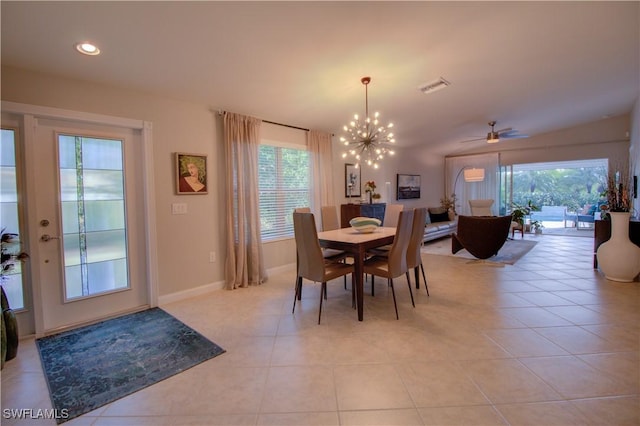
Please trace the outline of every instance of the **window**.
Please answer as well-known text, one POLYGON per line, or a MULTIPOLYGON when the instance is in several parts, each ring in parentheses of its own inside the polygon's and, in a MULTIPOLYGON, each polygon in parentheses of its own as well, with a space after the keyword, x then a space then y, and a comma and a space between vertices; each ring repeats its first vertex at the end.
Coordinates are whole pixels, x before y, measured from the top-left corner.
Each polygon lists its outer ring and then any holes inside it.
MULTIPOLYGON (((0 209, 2 221, 0 225, 8 233, 20 234, 19 214, 17 184, 16 151, 16 134, 15 130, 2 128, 1 133, 0 158, 0 209)), ((16 262, 13 269, 3 277, 2 285, 5 290, 10 306, 15 310, 23 309, 25 306, 24 299, 22 266, 21 262, 16 262)))
POLYGON ((259 203, 261 223, 261 239, 265 241, 293 237, 293 226, 292 213, 295 208, 305 206, 310 206, 310 160, 309 152, 305 149, 293 148, 271 144, 261 144, 259 151, 258 169, 259 173, 259 203))

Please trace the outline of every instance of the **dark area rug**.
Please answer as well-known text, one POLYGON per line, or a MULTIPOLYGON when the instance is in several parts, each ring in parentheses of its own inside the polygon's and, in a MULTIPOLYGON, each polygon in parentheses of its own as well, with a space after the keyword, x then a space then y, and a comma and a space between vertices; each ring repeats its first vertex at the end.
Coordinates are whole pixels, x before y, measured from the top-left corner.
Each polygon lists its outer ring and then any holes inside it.
POLYGON ((36 340, 53 405, 59 414, 58 424, 76 417, 165 379, 225 352, 225 350, 161 309, 153 308, 148 310, 104 321, 99 323, 36 340))

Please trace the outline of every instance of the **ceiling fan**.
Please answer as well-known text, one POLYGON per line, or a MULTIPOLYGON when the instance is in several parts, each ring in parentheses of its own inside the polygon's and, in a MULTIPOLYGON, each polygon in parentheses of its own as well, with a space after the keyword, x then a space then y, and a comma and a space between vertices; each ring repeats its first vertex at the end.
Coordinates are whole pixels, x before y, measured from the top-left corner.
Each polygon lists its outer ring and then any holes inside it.
POLYGON ((516 130, 512 128, 506 128, 499 130, 495 130, 496 121, 491 121, 487 124, 491 127, 491 131, 487 133, 486 137, 480 137, 462 141, 460 143, 464 143, 482 140, 486 140, 487 143, 496 143, 503 139, 513 139, 528 138, 529 136, 525 134, 521 134, 516 130))

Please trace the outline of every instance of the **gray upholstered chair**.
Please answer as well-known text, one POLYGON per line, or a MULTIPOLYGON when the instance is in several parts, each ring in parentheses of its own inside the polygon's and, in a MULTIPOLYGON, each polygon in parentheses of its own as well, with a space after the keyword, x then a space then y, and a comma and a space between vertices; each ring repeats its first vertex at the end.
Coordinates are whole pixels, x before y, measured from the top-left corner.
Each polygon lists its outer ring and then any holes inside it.
POLYGON ((402 204, 388 204, 385 209, 385 212, 382 226, 387 227, 396 227, 398 222, 399 214, 403 211, 404 207, 402 204))
POLYGON ((318 317, 318 324, 320 324, 323 299, 326 299, 327 290, 326 283, 331 280, 351 273, 353 278, 354 266, 346 263, 326 262, 318 240, 317 231, 314 217, 312 213, 305 213, 293 212, 294 230, 298 263, 296 284, 293 304, 292 315, 295 311, 296 299, 299 299, 301 292, 303 279, 321 283, 320 302, 318 317))
MULTIPOLYGON (((399 319, 395 294, 393 283, 393 279, 405 274, 408 270, 407 265, 407 252, 412 233, 414 211, 410 210, 400 212, 394 240, 387 256, 374 256, 366 260, 364 264, 364 273, 372 275, 372 294, 374 294, 375 278, 373 277, 378 276, 387 278, 388 283, 392 290, 393 297, 396 314, 396 318, 399 319)), ((415 305, 410 283, 408 281, 408 285, 411 296, 412 304, 415 308, 415 305)))
POLYGON ((427 213, 427 208, 414 208, 414 214, 411 235, 407 252, 407 269, 406 276, 409 283, 410 281, 410 277, 409 270, 414 269, 414 274, 416 282, 416 289, 419 289, 419 270, 421 270, 427 294, 429 295, 428 287, 421 254, 421 250, 427 213))

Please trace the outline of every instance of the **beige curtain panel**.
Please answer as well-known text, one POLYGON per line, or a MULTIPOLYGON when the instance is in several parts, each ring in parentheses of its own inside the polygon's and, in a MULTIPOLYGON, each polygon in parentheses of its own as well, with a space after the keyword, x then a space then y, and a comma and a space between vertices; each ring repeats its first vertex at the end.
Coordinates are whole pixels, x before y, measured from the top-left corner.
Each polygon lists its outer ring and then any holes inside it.
POLYGON ((224 133, 226 172, 226 210, 227 236, 226 247, 227 255, 225 267, 226 289, 232 289, 261 284, 267 280, 266 271, 264 264, 261 239, 258 188, 258 157, 260 137, 261 120, 255 118, 227 112, 224 116, 224 133))
POLYGON ((311 200, 315 211, 320 211, 320 206, 330 206, 335 204, 333 185, 332 152, 332 141, 330 133, 314 130, 310 130, 308 134, 308 149, 311 154, 312 180, 312 188, 316 188, 312 193, 313 200, 311 200))

